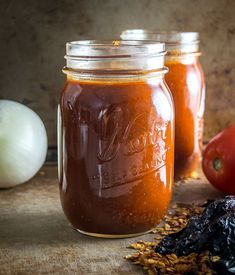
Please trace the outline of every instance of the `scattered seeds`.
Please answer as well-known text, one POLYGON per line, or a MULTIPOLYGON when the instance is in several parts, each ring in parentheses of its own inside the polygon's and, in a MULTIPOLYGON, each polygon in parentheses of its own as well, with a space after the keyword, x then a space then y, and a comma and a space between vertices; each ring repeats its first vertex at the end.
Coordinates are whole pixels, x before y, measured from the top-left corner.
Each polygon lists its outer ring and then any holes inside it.
POLYGON ((182 204, 177 204, 172 207, 173 211, 167 214, 165 217, 164 223, 160 226, 155 229, 151 232, 156 234, 155 241, 153 242, 148 242, 140 241, 136 243, 130 245, 130 249, 131 248, 139 251, 131 255, 124 257, 129 260, 134 264, 142 266, 145 271, 146 269, 149 275, 156 275, 154 274, 163 275, 175 275, 190 274, 203 275, 205 274, 210 275, 217 274, 212 268, 212 263, 219 261, 220 258, 217 256, 210 257, 208 250, 200 254, 194 253, 189 254, 191 255, 183 256, 179 257, 175 254, 162 255, 154 251, 154 247, 158 244, 165 235, 181 230, 186 225, 188 220, 190 216, 195 215, 202 213, 204 208, 199 206, 195 206, 182 204))

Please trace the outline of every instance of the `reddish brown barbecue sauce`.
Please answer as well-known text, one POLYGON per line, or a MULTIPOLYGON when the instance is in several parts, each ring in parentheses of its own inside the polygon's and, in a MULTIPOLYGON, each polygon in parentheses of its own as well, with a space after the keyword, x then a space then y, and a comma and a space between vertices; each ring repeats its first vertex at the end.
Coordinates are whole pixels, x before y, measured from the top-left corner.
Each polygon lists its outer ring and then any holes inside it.
POLYGON ((166 60, 166 65, 169 69, 169 71, 166 75, 166 81, 172 93, 174 101, 175 109, 175 178, 177 179, 187 177, 197 177, 198 173, 197 172, 200 164, 202 147, 203 124, 204 102, 204 89, 205 83, 202 68, 196 56, 194 59, 195 61, 185 65, 179 58, 174 60, 166 60))
POLYGON ((99 234, 122 235, 139 233, 147 231, 154 227, 163 217, 167 209, 171 197, 174 160, 173 145, 173 119, 174 115, 171 97, 162 80, 153 81, 141 80, 120 81, 116 80, 112 81, 75 80, 69 79, 62 93, 60 102, 62 127, 61 157, 62 161, 61 168, 60 192, 63 209, 68 219, 75 228, 84 232, 99 234))

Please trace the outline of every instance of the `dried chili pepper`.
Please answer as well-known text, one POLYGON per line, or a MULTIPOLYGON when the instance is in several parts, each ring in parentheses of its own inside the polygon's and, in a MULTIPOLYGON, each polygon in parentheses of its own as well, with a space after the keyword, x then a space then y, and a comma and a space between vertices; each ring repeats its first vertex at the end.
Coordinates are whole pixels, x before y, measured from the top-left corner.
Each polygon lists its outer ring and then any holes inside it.
POLYGON ((235 274, 235 196, 228 196, 223 199, 217 200, 210 203, 200 215, 194 216, 189 219, 187 226, 178 232, 170 234, 163 239, 155 248, 155 252, 160 253, 165 255, 174 253, 178 256, 188 255, 194 252, 199 253, 205 251, 209 251, 212 257, 215 256, 219 256, 220 260, 215 265, 215 269, 221 274, 235 274))

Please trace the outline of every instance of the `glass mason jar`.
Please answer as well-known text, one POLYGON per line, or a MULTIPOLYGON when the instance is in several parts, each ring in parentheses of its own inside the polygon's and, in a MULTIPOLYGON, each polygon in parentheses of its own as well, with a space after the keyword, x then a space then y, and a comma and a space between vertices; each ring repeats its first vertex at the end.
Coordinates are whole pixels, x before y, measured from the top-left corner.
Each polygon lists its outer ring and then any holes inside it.
POLYGON ((67 44, 67 51, 66 56, 67 64, 63 71, 67 76, 66 84, 61 94, 58 112, 58 147, 60 195, 63 209, 66 216, 75 229, 84 234, 100 237, 125 237, 142 234, 152 229, 163 217, 171 200, 174 159, 174 111, 171 95, 164 81, 164 76, 167 70, 164 66, 165 47, 163 43, 149 43, 112 41, 108 42, 96 41, 76 41, 67 44))
POLYGON ((175 179, 178 179, 190 177, 196 178, 200 167, 202 147, 203 125, 203 119, 205 103, 205 85, 204 74, 199 59, 200 54, 199 49, 199 34, 196 32, 185 32, 163 31, 164 32, 141 30, 125 30, 121 35, 121 39, 126 40, 159 41, 167 43, 166 44, 167 55, 165 65, 169 68, 169 72, 166 76, 166 82, 172 92, 175 108, 175 179))

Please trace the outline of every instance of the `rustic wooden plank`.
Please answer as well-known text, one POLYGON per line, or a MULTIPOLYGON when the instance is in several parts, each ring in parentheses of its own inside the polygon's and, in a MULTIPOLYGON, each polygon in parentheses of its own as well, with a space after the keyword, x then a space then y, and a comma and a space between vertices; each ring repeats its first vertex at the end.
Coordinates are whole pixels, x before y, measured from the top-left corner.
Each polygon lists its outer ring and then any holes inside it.
MULTIPOLYGON (((0 190, 0 274, 6 275, 11 274, 116 274, 124 275, 125 274, 144 274, 141 268, 132 265, 127 261, 123 259, 123 256, 134 252, 126 247, 137 240, 152 240, 154 235, 150 234, 134 238, 115 240, 100 239, 84 236, 72 229, 65 218, 60 205, 58 185, 57 182, 56 167, 45 167, 30 182, 9 190, 0 190)), ((175 185, 173 201, 185 202, 202 201, 223 196, 203 179, 201 180, 193 180, 175 185)))

